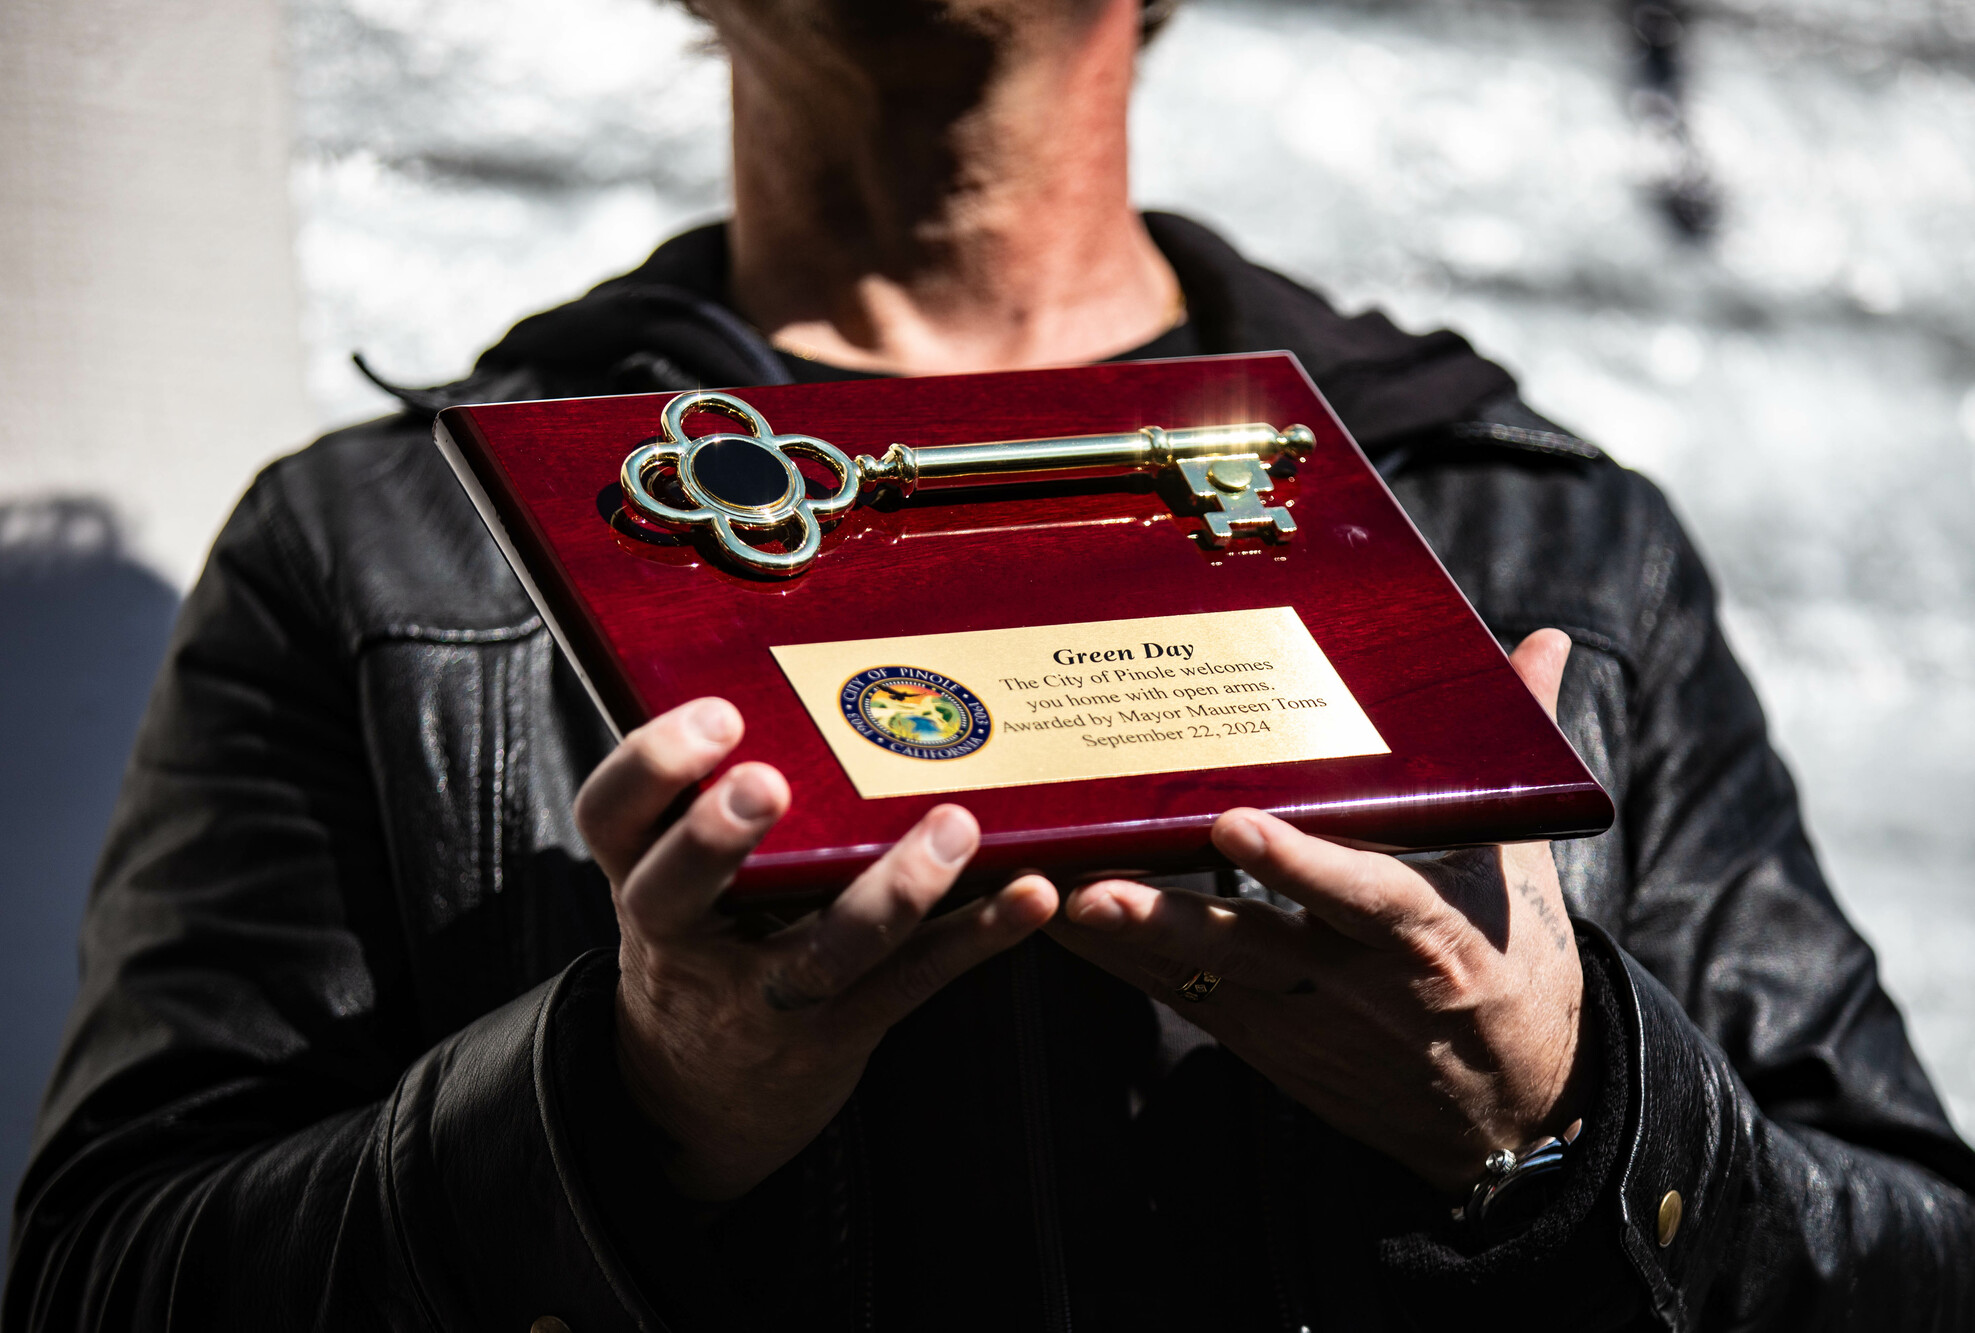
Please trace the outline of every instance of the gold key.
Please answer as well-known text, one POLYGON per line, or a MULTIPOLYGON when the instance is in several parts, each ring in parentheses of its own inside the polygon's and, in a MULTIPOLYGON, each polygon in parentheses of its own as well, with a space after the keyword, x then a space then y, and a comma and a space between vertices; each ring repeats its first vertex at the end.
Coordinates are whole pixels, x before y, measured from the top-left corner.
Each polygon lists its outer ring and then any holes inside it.
POLYGON ((1301 457, 1314 445, 1314 434, 1301 424, 1280 431, 1265 423, 1166 429, 1155 425, 1124 433, 913 448, 896 442, 879 458, 861 454, 854 461, 833 445, 810 436, 775 433, 757 410, 731 393, 700 391, 674 396, 663 412, 664 437, 631 451, 620 475, 627 506, 644 518, 669 527, 709 530, 725 553, 749 569, 789 577, 805 571, 820 552, 822 521, 851 509, 863 491, 891 489, 906 497, 924 489, 1042 480, 1056 474, 1104 475, 1176 467, 1196 499, 1204 503, 1209 542, 1220 547, 1250 532, 1273 541, 1289 540, 1297 526, 1286 508, 1264 504, 1263 497, 1274 488, 1268 465, 1278 457, 1301 457), (746 430, 689 436, 683 423, 693 410, 723 414, 746 430), (768 532, 794 522, 801 538, 781 553, 750 545, 741 534, 768 532), (828 496, 810 498, 797 458, 808 458, 830 470, 836 486, 828 496), (667 504, 652 489, 669 468, 692 508, 667 504))

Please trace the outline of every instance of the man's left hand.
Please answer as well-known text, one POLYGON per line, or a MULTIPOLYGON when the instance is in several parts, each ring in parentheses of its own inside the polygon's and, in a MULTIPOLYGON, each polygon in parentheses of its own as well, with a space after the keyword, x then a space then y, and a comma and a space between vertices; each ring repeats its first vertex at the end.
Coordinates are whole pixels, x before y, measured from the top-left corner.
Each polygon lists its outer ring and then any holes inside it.
MULTIPOLYGON (((1212 831, 1216 847, 1262 884, 1305 909, 1292 913, 1252 899, 1227 900, 1115 880, 1075 889, 1048 930, 1059 943, 1167 1003, 1337 1129, 1392 1156, 1428 1182, 1452 1193, 1479 1179, 1487 1153, 1560 1131, 1581 1112, 1583 974, 1548 842, 1453 852, 1433 861, 1407 862, 1314 838, 1259 810, 1226 811, 1212 831), (1222 978, 1207 998, 1191 1003, 1179 991, 1202 970, 1222 978)), ((1524 639, 1510 661, 1552 716, 1569 639, 1547 629, 1524 639)))

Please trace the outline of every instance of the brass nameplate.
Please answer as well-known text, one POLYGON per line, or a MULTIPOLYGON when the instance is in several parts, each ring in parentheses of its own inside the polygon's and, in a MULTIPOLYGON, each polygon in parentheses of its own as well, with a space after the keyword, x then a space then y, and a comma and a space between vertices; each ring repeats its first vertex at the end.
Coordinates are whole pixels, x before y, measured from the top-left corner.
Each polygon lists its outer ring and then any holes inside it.
POLYGON ((770 650, 862 797, 875 798, 1389 753, 1389 749, 1292 608, 1280 608, 782 646, 770 650))

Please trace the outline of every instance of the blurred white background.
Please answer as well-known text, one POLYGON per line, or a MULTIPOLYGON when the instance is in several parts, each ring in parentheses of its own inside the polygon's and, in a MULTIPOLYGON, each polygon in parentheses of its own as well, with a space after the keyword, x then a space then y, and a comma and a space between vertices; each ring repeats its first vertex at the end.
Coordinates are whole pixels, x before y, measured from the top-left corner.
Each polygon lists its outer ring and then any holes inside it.
MULTIPOLYGON (((1678 14, 1604 0, 1192 0, 1147 55, 1136 111, 1138 198, 1211 221, 1255 256, 1323 289, 1348 310, 1379 304, 1410 327, 1456 326, 1521 377, 1528 400, 1665 485, 1714 563, 1735 644, 1757 679, 1841 898, 1880 950, 1885 974, 1960 1125, 1975 1130, 1975 639, 1975 0, 1712 0, 1678 14), (1690 235, 1673 213, 1713 223, 1690 235)), ((47 87, 22 96, 4 54, 0 378, 0 556, 67 522, 44 498, 59 490, 107 501, 125 564, 183 587, 254 460, 390 406, 348 366, 352 348, 402 383, 450 380, 513 320, 637 263, 668 232, 722 212, 726 195, 724 67, 697 24, 662 0, 290 0, 280 25, 268 0, 150 6, 147 45, 110 22, 128 0, 15 0, 0 25, 27 25, 47 87), (290 165, 268 164, 265 137, 293 125, 290 165), (122 322, 79 323, 90 301, 121 303, 122 322), (115 145, 145 148, 151 174, 130 177, 115 145), (104 488, 101 468, 123 458, 139 484, 104 488), (81 189, 76 161, 111 156, 81 189)), ((77 902, 88 856, 66 882, 9 880, 4 892, 77 902)), ((0 654, 24 652, 13 624, 0 623, 0 654)))

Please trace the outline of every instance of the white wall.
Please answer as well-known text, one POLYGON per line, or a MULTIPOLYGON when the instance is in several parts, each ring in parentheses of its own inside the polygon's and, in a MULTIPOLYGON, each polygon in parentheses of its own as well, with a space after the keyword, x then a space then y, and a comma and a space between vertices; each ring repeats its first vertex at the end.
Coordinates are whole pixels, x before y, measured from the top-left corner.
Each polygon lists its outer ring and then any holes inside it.
POLYGON ((282 13, 276 0, 0 0, 0 849, 0 1196, 11 1197, 76 974, 75 943, 84 895, 131 739, 181 591, 196 574, 214 532, 260 462, 303 441, 313 422, 305 403, 288 187, 291 138, 282 13))
POLYGON ((291 142, 282 12, 275 0, 6 0, 0 7, 0 502, 57 492, 110 498, 139 557, 182 588, 195 574, 212 535, 259 462, 302 441, 313 421, 304 398, 288 186, 291 142))

